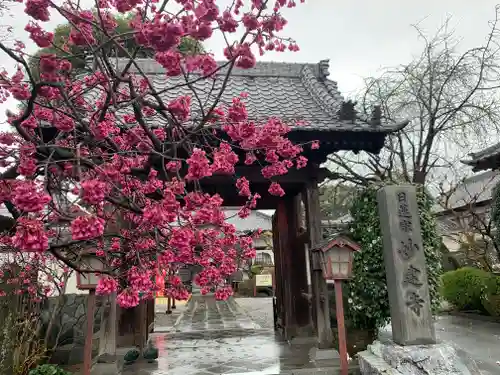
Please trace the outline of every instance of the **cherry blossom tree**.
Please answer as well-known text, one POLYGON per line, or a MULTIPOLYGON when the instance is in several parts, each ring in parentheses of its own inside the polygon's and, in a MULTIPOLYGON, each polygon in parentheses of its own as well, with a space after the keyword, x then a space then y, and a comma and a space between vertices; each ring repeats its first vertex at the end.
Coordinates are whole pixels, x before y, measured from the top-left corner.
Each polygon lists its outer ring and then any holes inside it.
MULTIPOLYGON (((286 137, 292 123, 275 118, 258 121, 248 118, 245 92, 226 103, 221 98, 234 68, 249 69, 256 65, 256 55, 270 51, 298 51, 295 41, 279 36, 286 23, 281 10, 296 7, 294 0, 236 0, 225 5, 219 0, 144 1, 140 0, 98 0, 87 10, 80 1, 23 0, 25 11, 31 18, 25 30, 40 49, 54 46, 54 34, 43 25, 58 13, 72 26, 69 37, 62 49, 70 52, 72 45, 91 52, 86 58, 92 60, 94 69, 74 79, 69 55, 43 54, 38 56, 39 77, 31 74, 28 63, 30 58, 22 42, 0 44, 4 56, 17 64, 17 70, 11 74, 5 71, 0 76, 0 97, 4 100, 10 96, 25 103, 16 113, 9 113, 10 131, 0 134, 0 165, 4 170, 0 177, 0 198, 14 219, 5 223, 0 241, 5 251, 23 255, 31 269, 40 270, 56 264, 66 271, 88 272, 79 262, 82 253, 92 249, 105 265, 97 287, 97 294, 118 293, 117 302, 124 307, 132 307, 157 292, 156 275, 166 274, 165 295, 179 299, 186 298, 187 293, 175 271, 184 264, 202 266, 196 280, 206 293, 212 289, 218 299, 225 299, 233 292, 225 281, 235 270, 239 261, 255 257, 251 236, 237 236, 234 226, 225 222, 222 197, 203 191, 201 181, 215 175, 232 176, 237 193, 246 200, 238 214, 244 218, 257 206, 259 198, 246 178, 235 176, 235 164, 260 165, 265 178, 286 174, 290 168, 303 168, 308 162, 301 154, 304 147, 318 148, 318 142, 306 145, 293 143, 286 137), (217 63, 211 53, 182 54, 178 49, 184 37, 203 42, 220 33, 226 42, 224 50, 225 61, 217 63), (154 52, 154 60, 163 67, 165 76, 172 80, 172 85, 158 89, 136 61, 142 48, 154 52), (203 102, 195 87, 202 80, 212 81, 223 74, 222 86, 208 95, 211 100, 203 102), (116 13, 131 13, 130 32, 116 33, 116 13), (161 93, 180 89, 187 93, 166 102, 161 93), (138 46, 130 53, 123 45, 133 38, 138 46), (114 64, 113 56, 126 56, 123 64, 114 64)), ((22 290, 47 295, 53 292, 48 284, 22 290)), ((269 194, 281 196, 285 192, 278 183, 269 181, 269 194)))

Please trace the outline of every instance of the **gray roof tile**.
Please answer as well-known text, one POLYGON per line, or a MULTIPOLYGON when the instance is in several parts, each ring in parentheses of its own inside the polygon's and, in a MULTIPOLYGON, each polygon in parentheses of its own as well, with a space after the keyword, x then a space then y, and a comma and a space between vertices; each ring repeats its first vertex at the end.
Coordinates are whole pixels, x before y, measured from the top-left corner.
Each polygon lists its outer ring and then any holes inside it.
MULTIPOLYGON (((248 99, 245 100, 250 119, 257 121, 274 117, 278 117, 289 122, 304 121, 310 125, 300 127, 301 130, 332 131, 349 131, 358 132, 363 131, 389 133, 401 129, 407 123, 380 125, 374 125, 361 119, 354 121, 341 121, 337 114, 344 99, 340 93, 335 82, 327 79, 327 61, 323 61, 319 64, 309 64, 266 62, 258 62, 255 68, 246 70, 234 68, 221 98, 221 104, 228 104, 242 92, 248 93, 248 99)), ((192 95, 193 91, 186 85, 184 77, 167 77, 164 68, 153 59, 137 59, 136 63, 142 72, 148 75, 156 90, 161 92, 162 99, 167 103, 181 95, 192 95)), ((193 88, 205 108, 210 107, 219 93, 225 76, 226 67, 217 72, 215 79, 202 79, 193 84, 193 88)), ((191 107, 191 120, 195 121, 201 119, 201 113, 197 98, 193 97, 191 107)), ((120 69, 128 60, 118 59, 115 63, 120 69)), ((152 119, 160 124, 166 121, 157 115, 152 119)), ((133 66, 129 71, 138 72, 137 68, 133 66)))

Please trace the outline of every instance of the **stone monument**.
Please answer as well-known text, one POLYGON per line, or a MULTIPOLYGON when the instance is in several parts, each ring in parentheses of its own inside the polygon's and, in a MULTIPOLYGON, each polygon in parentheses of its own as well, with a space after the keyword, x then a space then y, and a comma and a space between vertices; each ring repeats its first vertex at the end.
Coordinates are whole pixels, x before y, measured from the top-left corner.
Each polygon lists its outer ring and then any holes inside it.
POLYGON ((393 185, 381 188, 377 196, 384 252, 384 258, 391 317, 392 339, 384 343, 376 342, 365 351, 358 354, 361 372, 365 375, 388 374, 403 374, 407 375, 416 374, 443 375, 480 374, 475 363, 461 361, 453 345, 445 343, 436 344, 425 259, 415 187, 411 185, 393 185))
POLYGON ((415 190, 414 186, 389 186, 380 190, 378 194, 378 203, 384 252, 384 257, 391 316, 392 333, 394 342, 400 345, 429 344, 435 343, 435 336, 430 302, 428 281, 415 190))

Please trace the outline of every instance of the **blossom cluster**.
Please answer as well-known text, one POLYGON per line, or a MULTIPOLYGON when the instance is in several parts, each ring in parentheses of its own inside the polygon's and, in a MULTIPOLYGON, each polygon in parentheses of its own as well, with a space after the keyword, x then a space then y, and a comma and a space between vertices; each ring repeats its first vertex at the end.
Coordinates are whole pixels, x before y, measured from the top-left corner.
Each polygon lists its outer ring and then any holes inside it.
POLYGON ((218 299, 228 298, 233 292, 227 281, 241 263, 255 256, 253 237, 237 234, 235 226, 226 221, 223 197, 203 190, 203 182, 215 176, 226 176, 242 201, 239 216, 246 217, 259 205, 260 194, 252 190, 252 181, 236 173, 240 164, 261 169, 262 176, 269 181, 267 194, 282 197, 286 190, 275 180, 290 170, 304 168, 309 161, 302 154, 305 147, 317 148, 319 144, 299 145, 286 138, 292 125, 278 118, 255 121, 249 117, 246 92, 225 103, 218 94, 209 103, 200 101, 193 81, 207 80, 210 84, 234 68, 252 69, 259 55, 270 51, 299 51, 296 42, 278 36, 287 24, 281 9, 296 7, 294 0, 238 0, 226 7, 216 0, 176 0, 182 11, 173 12, 154 1, 134 0, 99 0, 97 9, 82 9, 80 3, 68 0, 60 7, 48 0, 23 0, 26 14, 31 18, 24 30, 38 47, 53 47, 56 42, 52 31, 43 28, 58 13, 68 21, 71 30, 63 45, 56 46, 66 54, 44 53, 38 57, 38 77, 30 73, 23 48, 7 49, 19 65, 12 75, 0 73, 0 98, 10 96, 25 103, 18 112, 9 114, 9 122, 16 133, 0 134, 0 163, 9 168, 0 181, 0 201, 13 213, 14 224, 0 239, 2 245, 11 247, 15 252, 31 254, 32 259, 57 262, 83 272, 68 254, 91 252, 104 264, 96 290, 98 294, 118 293, 117 302, 124 307, 133 307, 158 292, 174 298, 187 298, 188 293, 178 274, 180 268, 196 266, 200 269, 195 278, 204 293, 213 292, 218 299), (167 101, 134 61, 134 54, 129 54, 124 66, 114 66, 107 54, 110 49, 123 52, 127 42, 133 39, 139 49, 150 51, 172 85, 183 77, 185 91, 167 101), (223 33, 227 44, 222 52, 226 61, 218 63, 212 54, 201 49, 187 53, 179 49, 182 41, 204 42, 216 33, 223 33), (97 66, 90 72, 76 75, 69 56, 77 47, 90 53, 97 66), (115 12, 130 12, 131 33, 117 34, 115 12))

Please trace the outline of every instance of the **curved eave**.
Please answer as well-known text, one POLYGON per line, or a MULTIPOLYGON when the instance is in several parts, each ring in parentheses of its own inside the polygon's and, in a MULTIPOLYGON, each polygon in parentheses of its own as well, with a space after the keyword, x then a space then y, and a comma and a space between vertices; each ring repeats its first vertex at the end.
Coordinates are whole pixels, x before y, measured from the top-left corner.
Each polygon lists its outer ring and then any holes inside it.
POLYGON ((359 133, 391 134, 399 131, 403 129, 411 122, 407 120, 393 124, 384 124, 375 126, 365 122, 354 123, 347 121, 338 121, 332 120, 332 124, 327 126, 323 125, 312 124, 304 126, 291 128, 291 132, 311 132, 334 133, 338 132, 359 133))
POLYGON ((472 159, 460 160, 461 163, 471 167, 474 172, 489 170, 496 170, 500 169, 500 153, 496 153, 498 154, 493 154, 482 158, 472 159))
POLYGON ((397 123, 393 125, 391 130, 387 131, 387 133, 392 133, 397 132, 405 128, 410 122, 410 120, 404 120, 404 121, 397 123))
POLYGON ((460 160, 460 163, 470 166, 475 166, 477 165, 477 161, 473 160, 460 160))

